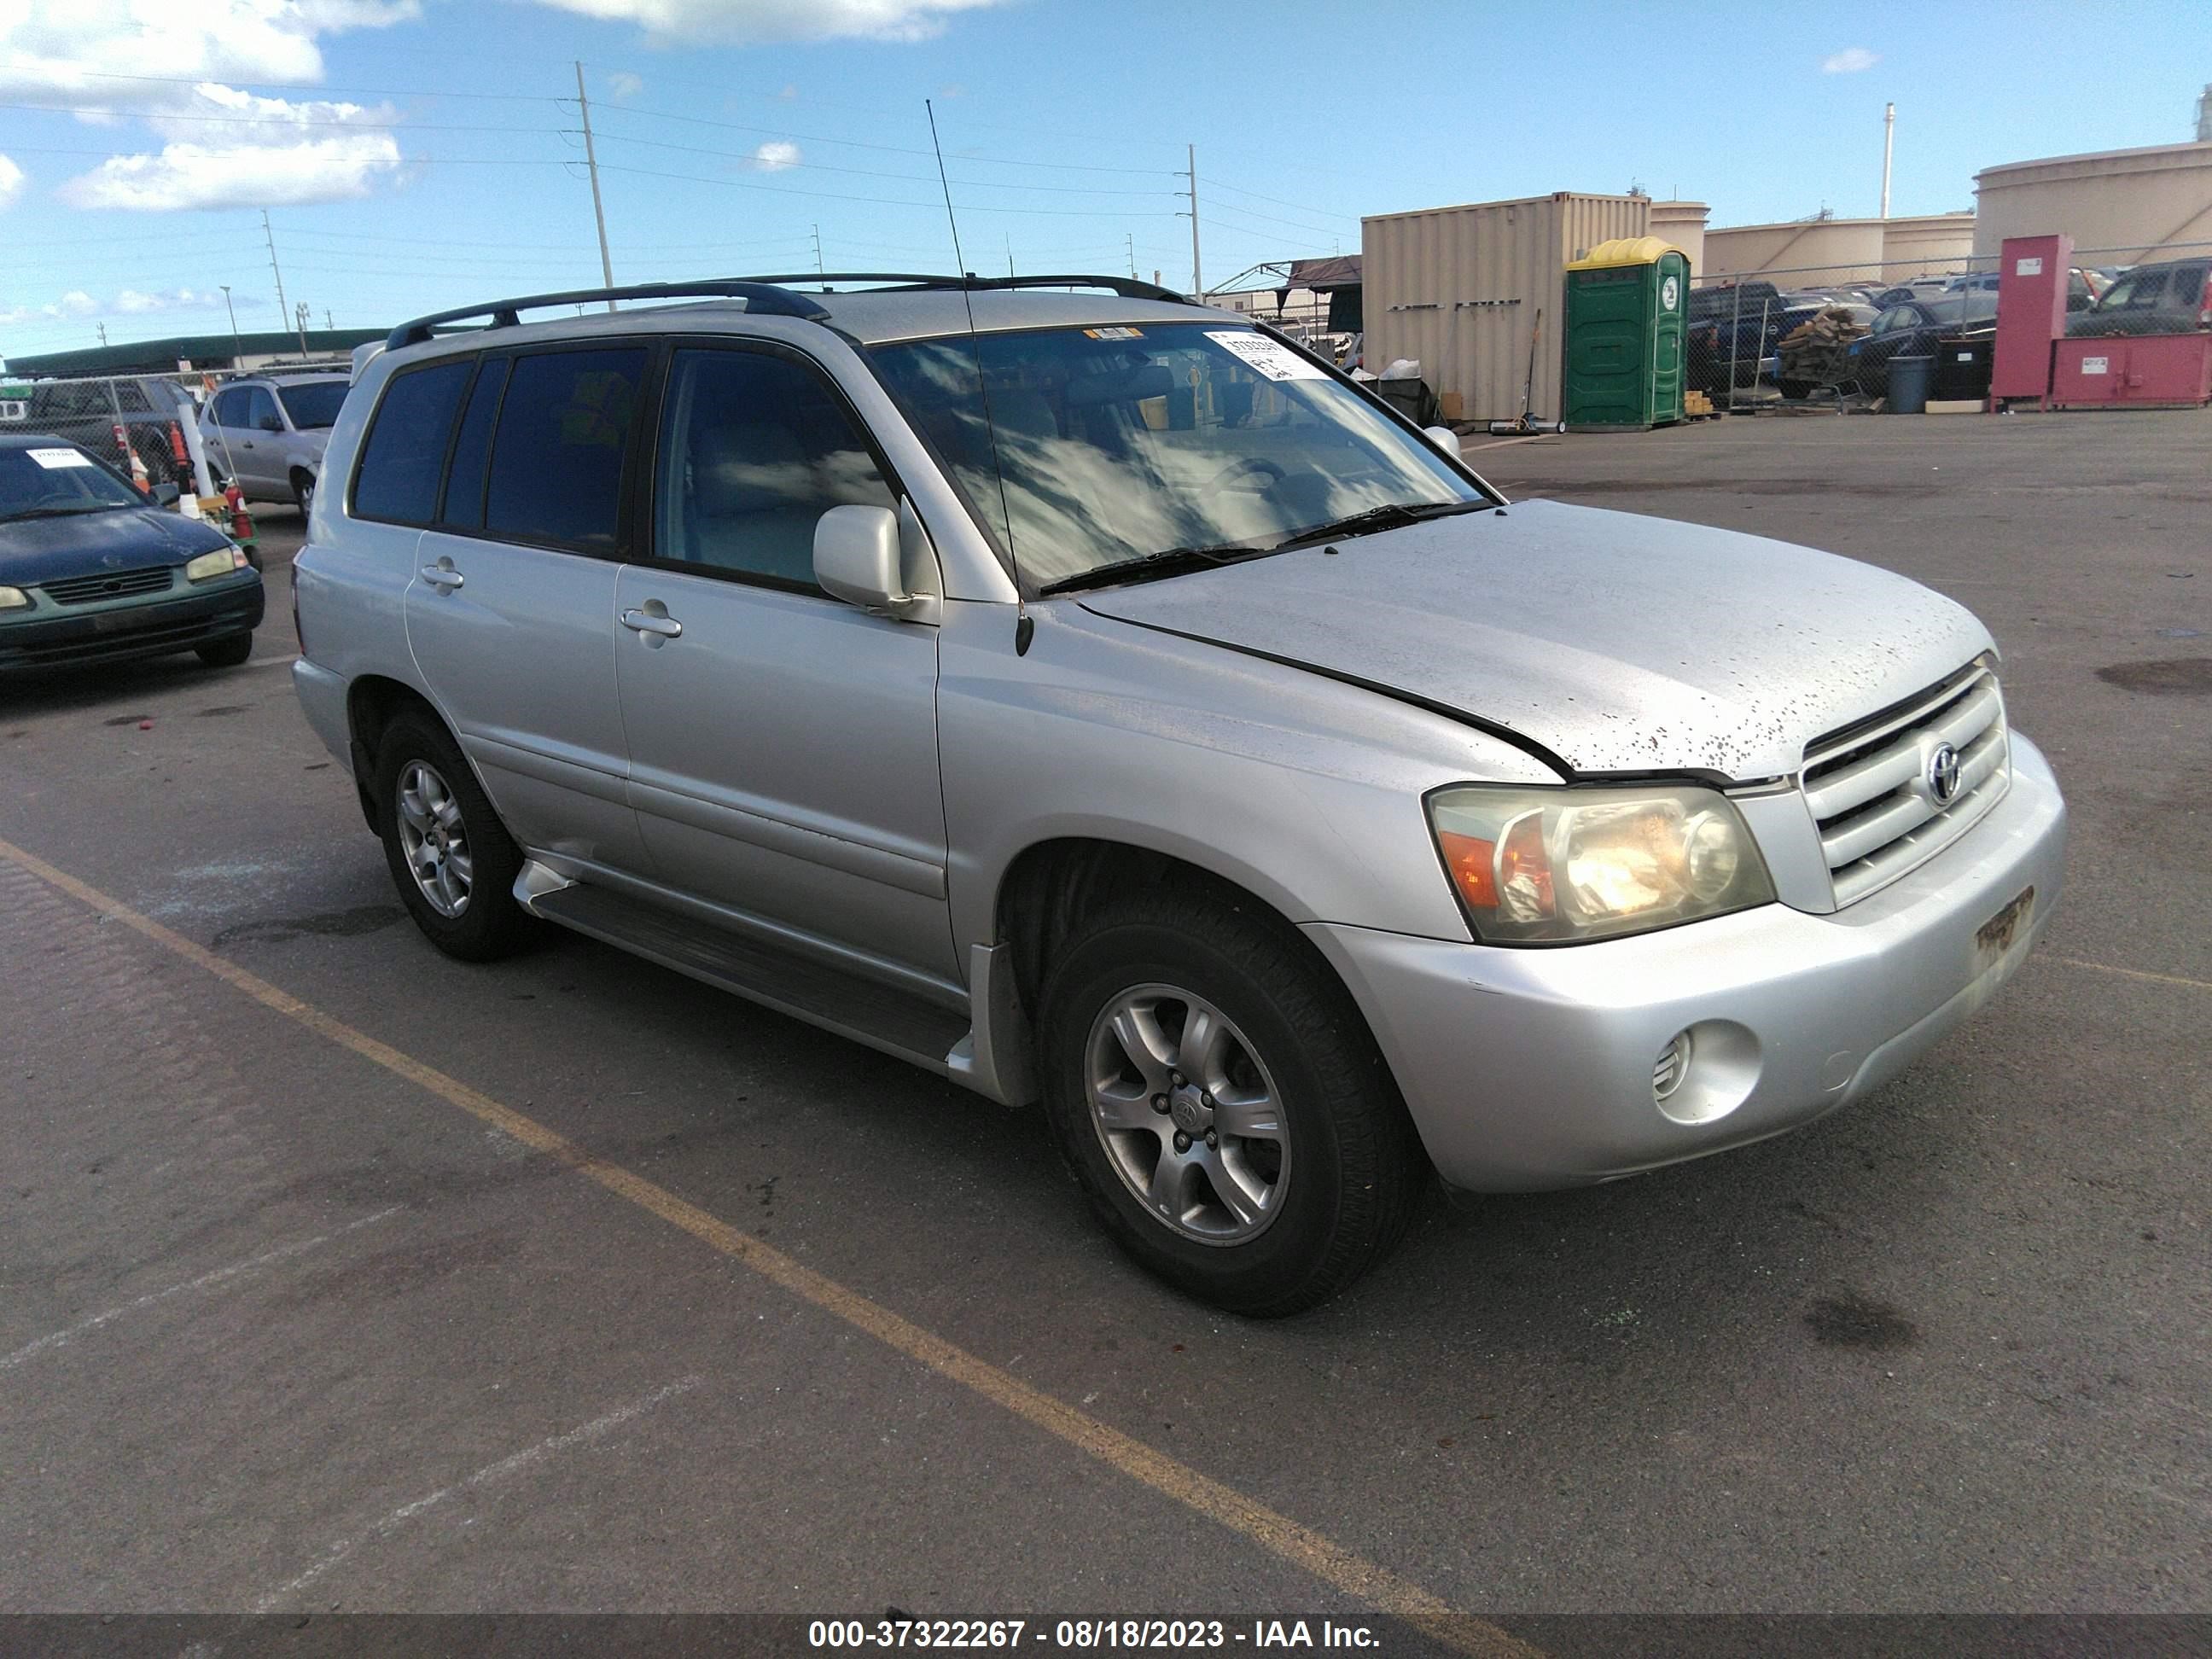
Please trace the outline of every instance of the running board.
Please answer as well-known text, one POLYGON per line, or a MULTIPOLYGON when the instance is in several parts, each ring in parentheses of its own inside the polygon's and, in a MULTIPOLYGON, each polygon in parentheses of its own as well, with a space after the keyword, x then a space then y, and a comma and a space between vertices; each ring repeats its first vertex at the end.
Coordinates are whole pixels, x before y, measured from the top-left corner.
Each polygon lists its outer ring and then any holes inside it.
POLYGON ((948 1077, 957 1073, 953 1053, 969 1038, 968 1017, 900 989, 731 933, 599 886, 574 882, 552 886, 540 881, 524 899, 535 915, 793 1018, 948 1077))

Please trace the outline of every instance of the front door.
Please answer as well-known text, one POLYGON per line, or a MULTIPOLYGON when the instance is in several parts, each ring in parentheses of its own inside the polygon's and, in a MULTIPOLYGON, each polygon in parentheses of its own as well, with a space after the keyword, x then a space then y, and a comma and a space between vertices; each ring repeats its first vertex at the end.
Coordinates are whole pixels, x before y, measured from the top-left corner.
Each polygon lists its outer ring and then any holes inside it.
MULTIPOLYGON (((512 834, 532 849, 649 875, 630 804, 612 652, 621 482, 647 356, 642 345, 591 346, 483 360, 465 394, 458 428, 429 409, 416 424, 441 457, 451 432, 453 457, 444 489, 416 550, 416 572, 404 599, 408 635, 416 664, 512 834)), ((368 441, 356 507, 376 464, 378 438, 410 376, 398 377, 386 395, 368 441)))
POLYGON ((892 486, 845 401, 817 367, 782 349, 704 346, 672 354, 661 419, 649 547, 617 577, 614 654, 640 830, 664 880, 816 944, 942 979, 957 978, 945 893, 945 842, 936 737, 937 628, 867 613, 822 592, 811 575, 814 524, 836 504, 896 505, 892 486))

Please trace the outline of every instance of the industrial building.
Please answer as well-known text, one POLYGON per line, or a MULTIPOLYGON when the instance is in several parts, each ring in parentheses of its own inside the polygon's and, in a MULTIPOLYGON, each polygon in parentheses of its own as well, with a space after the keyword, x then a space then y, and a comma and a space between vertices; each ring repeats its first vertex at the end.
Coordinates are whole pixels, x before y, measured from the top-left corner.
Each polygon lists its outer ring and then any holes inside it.
POLYGON ((1900 281, 1925 270, 1956 270, 1975 252, 1975 216, 1971 211, 1948 214, 1881 218, 1826 217, 1777 223, 1710 228, 1704 233, 1702 263, 1692 262, 1699 276, 1719 276, 1771 271, 1832 270, 1867 280, 1900 281))
POLYGON ((1994 257, 2006 237, 2063 233, 2082 251, 2119 252, 2129 263, 2166 258, 2191 244, 2212 244, 2212 143, 2198 142, 2021 161, 1985 169, 1977 175, 1978 206, 1973 225, 1973 253, 1994 257))

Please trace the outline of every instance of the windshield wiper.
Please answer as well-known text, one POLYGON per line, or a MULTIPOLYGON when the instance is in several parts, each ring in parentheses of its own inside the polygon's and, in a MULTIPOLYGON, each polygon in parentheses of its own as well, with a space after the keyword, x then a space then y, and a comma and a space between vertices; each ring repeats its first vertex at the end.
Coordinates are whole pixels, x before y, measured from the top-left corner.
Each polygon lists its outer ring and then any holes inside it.
POLYGON ((1365 510, 1334 521, 1298 531, 1277 545, 1281 548, 1298 547, 1322 540, 1407 526, 1433 519, 1471 512, 1491 510, 1497 504, 1485 500, 1416 504, 1389 503, 1365 510))
POLYGON ((1044 584, 1038 592, 1046 594, 1176 574, 1261 556, 1273 550, 1232 544, 1207 547, 1178 547, 1151 552, 1097 567, 1044 584))

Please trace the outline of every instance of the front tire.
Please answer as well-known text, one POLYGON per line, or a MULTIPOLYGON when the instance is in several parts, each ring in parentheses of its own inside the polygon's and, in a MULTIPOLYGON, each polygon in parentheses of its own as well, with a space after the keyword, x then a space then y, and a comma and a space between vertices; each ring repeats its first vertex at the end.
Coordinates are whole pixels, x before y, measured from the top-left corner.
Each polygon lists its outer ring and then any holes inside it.
POLYGON ((316 486, 316 477, 302 469, 295 469, 290 475, 290 482, 295 502, 303 516, 310 514, 316 486))
POLYGON ((402 714, 387 727, 378 747, 374 793, 379 828, 395 885, 416 924, 438 949, 462 961, 490 961, 510 954, 527 939, 531 920, 512 895, 523 858, 452 738, 433 717, 413 712, 402 714))
POLYGON ((1266 1318, 1294 1314, 1331 1297, 1382 1259, 1402 1237, 1427 1180, 1426 1161, 1392 1079, 1351 998, 1310 948, 1281 923, 1208 891, 1157 892, 1115 908, 1073 939, 1048 976, 1041 1002, 1040 1037, 1046 1108, 1061 1153, 1109 1232, 1142 1266, 1188 1293, 1232 1312, 1266 1318))
POLYGON ((251 632, 223 639, 195 647, 196 654, 203 664, 212 668, 236 667, 246 662, 252 654, 253 641, 251 632))

